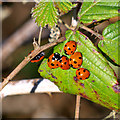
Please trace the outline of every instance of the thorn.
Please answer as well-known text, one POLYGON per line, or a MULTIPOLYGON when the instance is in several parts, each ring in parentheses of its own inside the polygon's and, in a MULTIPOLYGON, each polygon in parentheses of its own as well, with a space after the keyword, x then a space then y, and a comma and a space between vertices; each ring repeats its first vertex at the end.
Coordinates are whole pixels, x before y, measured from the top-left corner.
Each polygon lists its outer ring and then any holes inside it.
POLYGON ((97 39, 97 37, 94 38, 97 39))
POLYGON ((93 36, 93 33, 90 35, 93 36))
POLYGON ((35 41, 35 36, 33 39, 33 45, 34 49, 37 49, 39 46, 36 40, 35 41))
POLYGON ((51 92, 47 92, 47 93, 50 97, 51 99, 52 97, 52 96, 51 92))

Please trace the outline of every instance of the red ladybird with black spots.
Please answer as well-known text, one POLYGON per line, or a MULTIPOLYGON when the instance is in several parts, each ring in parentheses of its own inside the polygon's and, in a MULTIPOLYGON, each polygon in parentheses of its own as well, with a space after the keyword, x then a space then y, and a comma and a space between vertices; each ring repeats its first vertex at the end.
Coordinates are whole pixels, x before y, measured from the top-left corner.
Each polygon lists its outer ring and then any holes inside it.
POLYGON ((80 68, 76 70, 76 75, 77 79, 84 80, 88 78, 89 78, 90 74, 90 73, 87 69, 83 68, 80 68))
POLYGON ((68 70, 70 68, 69 61, 68 57, 67 57, 63 55, 62 55, 59 60, 59 67, 64 70, 68 70))
POLYGON ((76 48, 77 45, 75 41, 68 41, 64 46, 64 51, 66 55, 71 55, 75 52, 76 48))
POLYGON ((70 56, 69 63, 71 67, 75 69, 79 68, 82 64, 82 60, 83 62, 82 58, 82 54, 79 52, 75 52, 74 54, 70 56))
MULTIPOLYGON (((39 54, 34 57, 31 61, 33 63, 38 62, 42 60, 44 58, 45 54, 44 52, 40 52, 39 54)), ((29 54, 34 51, 32 50, 29 54)))
POLYGON ((59 67, 58 63, 59 64, 58 60, 60 59, 60 54, 56 52, 57 53, 52 53, 54 54, 50 55, 47 61, 48 66, 52 69, 58 68, 59 67))

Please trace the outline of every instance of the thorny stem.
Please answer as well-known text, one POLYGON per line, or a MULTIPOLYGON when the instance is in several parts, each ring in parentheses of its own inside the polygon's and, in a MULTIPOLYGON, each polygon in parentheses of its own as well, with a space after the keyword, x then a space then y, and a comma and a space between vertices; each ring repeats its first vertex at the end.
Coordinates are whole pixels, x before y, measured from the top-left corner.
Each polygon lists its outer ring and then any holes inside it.
POLYGON ((15 75, 23 68, 24 68, 25 65, 29 63, 31 59, 32 59, 38 54, 42 51, 44 51, 44 50, 56 45, 59 43, 64 41, 66 39, 64 37, 60 37, 62 38, 58 39, 58 41, 53 43, 49 43, 37 48, 38 49, 33 50, 33 52, 32 52, 26 57, 25 58, 11 73, 7 76, 1 84, 0 87, 0 91, 8 84, 10 80, 12 80, 15 75))
POLYGON ((96 32, 87 27, 82 24, 81 23, 79 27, 86 30, 87 31, 93 34, 101 40, 103 39, 103 36, 96 32))

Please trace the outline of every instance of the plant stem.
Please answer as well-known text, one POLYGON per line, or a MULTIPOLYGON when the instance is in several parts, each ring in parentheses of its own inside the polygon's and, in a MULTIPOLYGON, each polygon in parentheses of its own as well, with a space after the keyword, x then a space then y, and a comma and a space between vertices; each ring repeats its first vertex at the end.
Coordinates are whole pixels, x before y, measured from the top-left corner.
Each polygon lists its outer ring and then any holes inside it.
POLYGON ((78 94, 76 97, 76 102, 75 115, 75 120, 79 119, 80 106, 80 96, 78 94))
POLYGON ((40 46, 41 40, 41 39, 42 27, 40 27, 39 37, 38 42, 39 47, 40 46))
POLYGON ((64 41, 66 39, 64 37, 60 37, 62 38, 58 39, 58 41, 53 43, 49 43, 44 45, 40 47, 39 47, 32 52, 26 57, 25 58, 11 73, 7 76, 1 84, 0 87, 0 91, 8 84, 10 80, 12 80, 15 75, 27 64, 28 64, 28 62, 32 59, 38 54, 42 51, 44 51, 44 50, 56 45, 59 43, 64 41))
POLYGON ((82 24, 80 24, 79 27, 86 30, 87 31, 93 34, 99 38, 101 41, 103 38, 103 36, 96 32, 87 27, 82 24))

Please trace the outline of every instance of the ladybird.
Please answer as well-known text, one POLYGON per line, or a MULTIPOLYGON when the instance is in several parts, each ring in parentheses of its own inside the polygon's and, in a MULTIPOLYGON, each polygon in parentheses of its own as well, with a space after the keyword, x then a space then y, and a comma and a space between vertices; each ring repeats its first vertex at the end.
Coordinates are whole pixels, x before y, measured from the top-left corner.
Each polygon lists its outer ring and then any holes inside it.
POLYGON ((47 61, 48 66, 52 69, 60 67, 59 66, 59 64, 58 66, 59 62, 58 60, 60 59, 60 54, 58 53, 52 53, 54 54, 50 55, 47 61))
MULTIPOLYGON (((40 52, 39 54, 34 57, 31 61, 33 63, 38 62, 42 60, 44 58, 45 54, 44 52, 40 52)), ((34 51, 32 50, 29 54, 34 51)))
POLYGON ((59 60, 59 67, 64 70, 68 70, 70 68, 69 61, 68 57, 67 57, 63 55, 62 55, 59 60))
POLYGON ((69 63, 71 67, 76 68, 80 67, 82 63, 82 54, 79 52, 75 52, 74 54, 70 56, 69 63))
POLYGON ((89 78, 90 74, 90 73, 87 69, 83 68, 80 68, 76 70, 76 77, 81 80, 85 80, 85 79, 89 78))
POLYGON ((76 43, 75 41, 69 41, 65 44, 64 49, 64 51, 66 55, 70 55, 74 53, 76 49, 77 44, 76 43))

